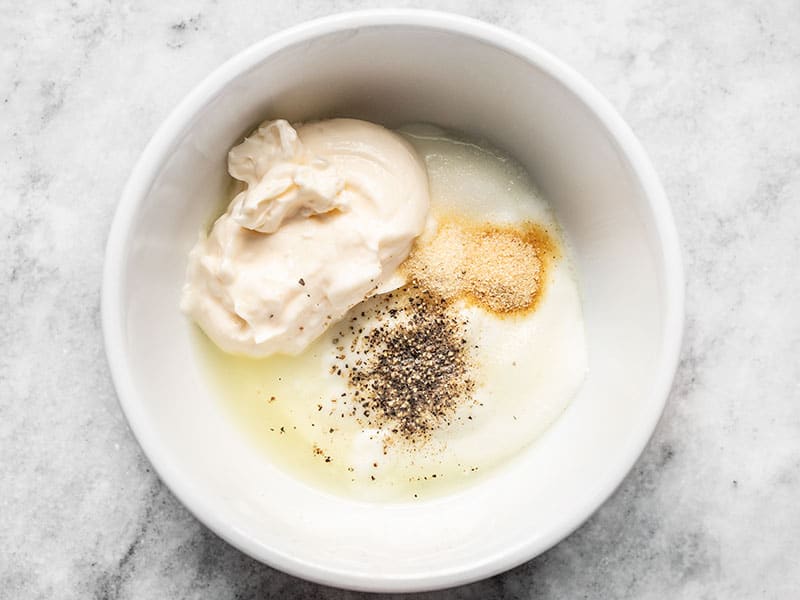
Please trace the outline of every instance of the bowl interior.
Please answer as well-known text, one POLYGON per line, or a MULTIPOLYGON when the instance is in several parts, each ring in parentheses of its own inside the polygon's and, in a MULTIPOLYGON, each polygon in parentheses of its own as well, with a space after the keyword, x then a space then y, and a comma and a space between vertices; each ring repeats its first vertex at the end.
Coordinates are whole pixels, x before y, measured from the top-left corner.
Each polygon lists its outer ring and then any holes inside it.
POLYGON ((673 357, 665 356, 676 278, 663 245, 663 221, 640 168, 598 107, 579 95, 593 93, 545 54, 487 27, 438 25, 430 22, 331 24, 286 34, 245 53, 213 76, 177 110, 145 153, 129 184, 126 215, 119 217, 110 244, 119 249, 107 272, 105 307, 109 340, 109 355, 124 409, 139 440, 162 477, 195 514, 225 538, 256 557, 294 573, 336 585, 383 590, 438 587, 484 576, 527 559, 553 544, 584 520, 618 484, 649 436, 664 403, 664 373, 673 357), (369 505, 327 495, 274 468, 248 444, 211 395, 197 364, 189 324, 177 308, 188 252, 201 228, 218 209, 227 184, 226 152, 262 119, 283 117, 292 121, 350 115, 394 126, 423 120, 483 137, 522 161, 555 209, 572 247, 581 290, 589 351, 589 372, 581 392, 560 420, 530 449, 484 482, 454 495, 414 505, 369 505))

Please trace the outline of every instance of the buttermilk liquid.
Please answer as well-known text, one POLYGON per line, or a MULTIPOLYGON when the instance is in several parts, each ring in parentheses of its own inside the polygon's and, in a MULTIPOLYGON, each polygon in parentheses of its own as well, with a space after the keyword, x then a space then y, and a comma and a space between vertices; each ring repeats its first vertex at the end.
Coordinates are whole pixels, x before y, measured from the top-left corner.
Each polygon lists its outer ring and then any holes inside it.
MULTIPOLYGON (((544 227, 560 247, 560 258, 548 266, 542 297, 533 312, 515 316, 500 316, 461 302, 453 308, 466 320, 475 387, 472 399, 458 408, 447 424, 432 431, 424 443, 406 441, 386 428, 368 427, 350 414, 352 395, 344 378, 331 371, 337 351, 335 324, 300 355, 252 359, 224 354, 197 329, 198 350, 215 393, 258 453, 294 477, 335 494, 371 501, 417 501, 453 492, 478 480, 528 447, 558 418, 580 387, 586 370, 586 349, 578 288, 555 218, 521 166, 512 159, 492 149, 453 136, 430 126, 411 126, 400 131, 424 158, 429 173, 433 217, 441 219, 456 217, 483 223, 510 225, 532 222, 544 227)), ((358 305, 350 313, 357 317, 364 308, 358 305)))

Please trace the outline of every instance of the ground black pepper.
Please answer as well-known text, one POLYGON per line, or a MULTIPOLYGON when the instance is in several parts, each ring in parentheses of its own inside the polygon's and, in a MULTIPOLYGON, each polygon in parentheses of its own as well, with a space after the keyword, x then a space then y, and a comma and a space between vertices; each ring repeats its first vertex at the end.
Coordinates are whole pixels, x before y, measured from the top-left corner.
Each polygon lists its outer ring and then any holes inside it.
MULTIPOLYGON (((336 373, 346 378, 355 405, 360 407, 360 416, 367 426, 390 427, 392 432, 409 439, 424 439, 436 428, 447 425, 460 404, 470 401, 475 385, 470 375, 470 354, 465 332, 468 323, 448 309, 449 303, 428 291, 409 286, 399 292, 380 298, 361 314, 365 323, 378 323, 373 327, 349 334, 350 350, 366 358, 344 364, 345 354, 338 354, 336 358, 341 363, 336 368, 336 373)), ((333 344, 349 336, 344 332, 340 332, 333 344)))

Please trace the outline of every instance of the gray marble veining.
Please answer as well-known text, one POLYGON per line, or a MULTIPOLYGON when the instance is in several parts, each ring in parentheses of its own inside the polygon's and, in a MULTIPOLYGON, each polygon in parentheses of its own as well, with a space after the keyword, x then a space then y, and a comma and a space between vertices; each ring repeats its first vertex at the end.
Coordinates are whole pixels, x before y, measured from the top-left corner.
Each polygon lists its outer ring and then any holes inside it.
POLYGON ((230 547, 198 523, 157 480, 121 417, 104 358, 99 319, 99 291, 105 239, 117 200, 132 163, 165 115, 206 73, 239 50, 281 28, 313 17, 368 6, 424 6, 466 14, 509 28, 543 45, 584 73, 624 115, 649 151, 671 198, 683 244, 688 283, 686 334, 682 360, 667 410, 644 456, 609 502, 566 541, 529 563, 486 581, 420 598, 789 598, 800 591, 800 275, 800 4, 794 0, 727 2, 586 1, 408 2, 202 0, 192 2, 0 1, 0 191, 0 590, 2 598, 356 598, 362 595, 308 584, 259 564, 230 547))

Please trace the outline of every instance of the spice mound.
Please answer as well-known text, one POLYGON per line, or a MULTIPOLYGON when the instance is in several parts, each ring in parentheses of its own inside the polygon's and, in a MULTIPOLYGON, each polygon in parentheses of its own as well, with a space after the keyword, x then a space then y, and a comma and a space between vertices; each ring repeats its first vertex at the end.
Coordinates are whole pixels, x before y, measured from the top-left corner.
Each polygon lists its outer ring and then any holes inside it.
POLYGON ((467 322, 447 307, 449 303, 437 295, 413 285, 376 299, 339 334, 343 337, 334 339, 340 352, 333 370, 347 380, 355 414, 365 427, 384 427, 410 441, 424 441, 434 429, 448 424, 459 406, 470 401, 475 384, 471 376, 471 363, 466 332, 467 322), (344 355, 342 341, 349 346, 349 356, 344 355), (363 327, 372 324, 368 330, 363 327))
POLYGON ((403 266, 404 271, 410 279, 422 287, 430 289, 447 300, 464 299, 494 313, 505 314, 521 313, 533 309, 542 292, 545 279, 544 275, 550 260, 557 257, 556 247, 548 233, 541 227, 528 223, 521 227, 507 227, 467 224, 448 220, 440 225, 434 237, 426 242, 418 243, 403 266))

